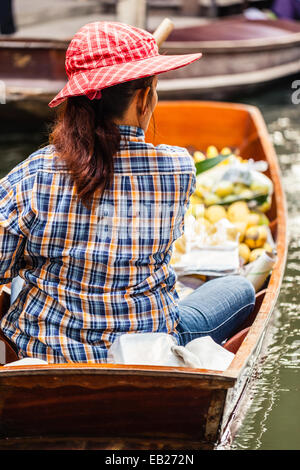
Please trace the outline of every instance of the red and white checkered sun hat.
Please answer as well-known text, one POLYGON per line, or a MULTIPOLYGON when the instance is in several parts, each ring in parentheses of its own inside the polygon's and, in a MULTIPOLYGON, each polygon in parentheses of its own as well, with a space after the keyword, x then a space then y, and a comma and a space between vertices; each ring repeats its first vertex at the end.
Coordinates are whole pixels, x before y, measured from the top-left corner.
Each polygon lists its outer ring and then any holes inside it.
POLYGON ((68 81, 65 86, 49 104, 50 108, 61 104, 67 97, 85 95, 92 99, 101 97, 101 89, 132 80, 158 74, 185 66, 200 58, 202 53, 181 55, 160 55, 154 36, 149 32, 122 23, 105 21, 87 24, 78 31, 72 40, 67 50, 65 64, 68 81))

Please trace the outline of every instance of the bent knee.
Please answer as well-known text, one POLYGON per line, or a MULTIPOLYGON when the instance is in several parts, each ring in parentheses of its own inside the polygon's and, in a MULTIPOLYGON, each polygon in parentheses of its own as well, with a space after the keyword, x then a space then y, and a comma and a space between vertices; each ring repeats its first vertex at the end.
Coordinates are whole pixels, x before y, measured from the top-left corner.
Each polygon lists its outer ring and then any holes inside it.
POLYGON ((229 275, 224 278, 225 283, 228 284, 228 289, 240 296, 243 297, 243 301, 248 304, 255 304, 255 290, 253 285, 248 279, 243 276, 239 275, 229 275))

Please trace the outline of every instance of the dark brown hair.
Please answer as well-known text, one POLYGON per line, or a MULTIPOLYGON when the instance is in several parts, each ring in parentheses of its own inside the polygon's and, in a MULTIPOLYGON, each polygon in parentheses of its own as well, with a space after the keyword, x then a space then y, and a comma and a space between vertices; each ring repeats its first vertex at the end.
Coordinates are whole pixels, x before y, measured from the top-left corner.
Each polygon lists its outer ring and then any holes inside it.
POLYGON ((119 149, 120 141, 120 134, 118 126, 114 124, 114 120, 123 116, 136 90, 151 87, 149 98, 151 100, 153 76, 119 84, 102 90, 101 99, 91 100, 85 96, 81 96, 68 98, 66 103, 59 113, 50 136, 50 143, 54 145, 58 154, 70 172, 72 180, 76 186, 78 195, 83 202, 88 204, 96 190, 100 190, 100 195, 111 184, 114 171, 114 156, 119 149))

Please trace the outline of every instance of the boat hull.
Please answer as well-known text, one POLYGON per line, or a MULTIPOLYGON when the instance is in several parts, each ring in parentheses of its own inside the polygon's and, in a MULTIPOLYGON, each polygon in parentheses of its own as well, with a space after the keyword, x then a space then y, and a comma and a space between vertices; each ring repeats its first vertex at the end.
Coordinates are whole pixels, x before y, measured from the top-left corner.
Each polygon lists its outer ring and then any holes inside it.
MULTIPOLYGON (((202 59, 182 68, 161 75, 158 85, 159 99, 188 99, 192 97, 215 99, 227 99, 241 93, 251 93, 259 88, 267 86, 272 82, 300 72, 300 25, 296 22, 280 20, 274 21, 248 21, 241 17, 213 21, 198 27, 180 28, 175 29, 169 39, 161 49, 161 54, 186 54, 202 52, 202 59)), ((6 96, 6 106, 0 106, 0 116, 6 119, 31 116, 48 120, 53 118, 53 111, 46 106, 66 83, 65 64, 65 54, 69 41, 14 39, 1 39, 0 44, 0 63, 4 65, 0 73, 0 79, 5 86, 6 96)))
POLYGON ((228 380, 218 389, 212 388, 209 380, 202 380, 200 385, 193 375, 183 371, 173 375, 159 370, 154 376, 146 370, 135 370, 117 369, 105 370, 101 367, 87 368, 82 365, 77 368, 54 368, 24 372, 1 380, 1 395, 6 407, 1 414, 0 434, 6 437, 5 441, 0 442, 0 448, 5 448, 9 439, 22 436, 38 437, 42 435, 53 438, 67 436, 75 441, 83 436, 97 438, 99 443, 119 441, 125 440, 129 444, 138 442, 145 448, 150 445, 159 448, 168 444, 175 447, 187 448, 191 445, 197 447, 211 448, 217 437, 218 428, 227 390, 222 387, 230 384, 228 380))
POLYGON ((160 93, 163 98, 194 95, 201 97, 209 95, 214 98, 226 98, 242 91, 248 93, 267 85, 271 82, 300 72, 300 23, 284 20, 264 20, 250 21, 240 17, 217 21, 198 27, 176 29, 162 48, 162 53, 173 54, 188 54, 201 51, 203 55, 202 59, 193 63, 186 67, 164 74, 161 81, 160 93))

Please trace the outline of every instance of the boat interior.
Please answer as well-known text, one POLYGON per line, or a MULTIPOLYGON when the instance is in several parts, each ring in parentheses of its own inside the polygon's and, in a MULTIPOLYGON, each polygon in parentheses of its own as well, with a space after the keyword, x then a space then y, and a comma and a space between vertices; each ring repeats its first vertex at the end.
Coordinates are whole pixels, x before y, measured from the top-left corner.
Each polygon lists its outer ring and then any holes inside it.
MULTIPOLYGON (((257 292, 255 309, 244 325, 229 338, 224 347, 236 355, 233 362, 235 371, 244 364, 245 358, 249 355, 264 327, 270 313, 275 304, 279 289, 282 276, 282 265, 285 261, 286 253, 285 239, 286 235, 286 212, 284 199, 277 160, 266 130, 264 122, 258 110, 251 106, 211 102, 187 101, 189 102, 161 102, 155 112, 154 119, 150 125, 146 138, 155 144, 166 143, 186 147, 191 151, 204 149, 213 144, 218 148, 229 147, 238 151, 242 157, 268 161, 269 167, 266 173, 273 181, 275 190, 273 196, 272 205, 267 214, 270 221, 270 228, 277 247, 278 257, 280 262, 276 264, 271 274, 261 289, 257 292)), ((2 365, 18 360, 16 348, 0 331, 0 345, 2 345, 2 365)), ((9 286, 5 286, 0 297, 0 315, 2 318, 10 306, 10 291, 9 286)))

